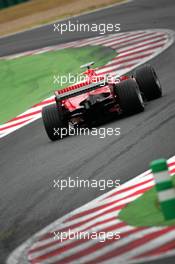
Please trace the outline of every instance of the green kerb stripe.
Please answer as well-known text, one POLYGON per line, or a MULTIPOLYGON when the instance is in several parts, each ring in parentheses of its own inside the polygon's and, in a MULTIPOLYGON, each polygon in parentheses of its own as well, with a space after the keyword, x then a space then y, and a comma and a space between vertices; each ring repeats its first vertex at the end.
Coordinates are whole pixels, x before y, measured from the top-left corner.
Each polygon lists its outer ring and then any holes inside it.
POLYGON ((164 171, 168 170, 168 168, 167 163, 165 159, 158 159, 160 160, 156 160, 150 163, 150 167, 153 173, 160 172, 160 171, 164 171))
POLYGON ((165 190, 171 188, 173 188, 173 183, 170 181, 164 181, 166 182, 161 182, 156 184, 155 187, 157 191, 160 191, 165 190))

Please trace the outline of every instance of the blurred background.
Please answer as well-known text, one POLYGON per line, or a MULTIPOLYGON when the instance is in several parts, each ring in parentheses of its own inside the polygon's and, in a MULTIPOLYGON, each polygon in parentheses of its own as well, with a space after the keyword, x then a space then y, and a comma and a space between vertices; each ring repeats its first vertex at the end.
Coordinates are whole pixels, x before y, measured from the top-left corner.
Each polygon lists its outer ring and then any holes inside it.
POLYGON ((0 9, 6 8, 20 3, 25 2, 30 0, 1 0, 0 3, 0 9))

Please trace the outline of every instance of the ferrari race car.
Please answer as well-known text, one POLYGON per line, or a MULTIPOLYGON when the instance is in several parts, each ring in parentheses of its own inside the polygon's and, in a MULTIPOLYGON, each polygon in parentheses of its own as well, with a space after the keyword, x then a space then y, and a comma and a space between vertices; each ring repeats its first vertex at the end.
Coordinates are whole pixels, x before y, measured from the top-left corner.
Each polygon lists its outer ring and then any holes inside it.
POLYGON ((109 76, 101 76, 97 74, 95 70, 90 67, 95 63, 91 62, 80 67, 82 68, 86 66, 87 70, 81 74, 85 74, 85 81, 72 85, 60 90, 55 91, 55 103, 47 106, 42 109, 42 117, 45 129, 49 138, 54 141, 62 138, 61 134, 57 131, 67 129, 69 126, 78 128, 79 127, 91 127, 97 121, 105 116, 114 114, 121 115, 121 114, 130 115, 144 111, 145 101, 153 100, 162 96, 162 91, 160 83, 156 73, 153 67, 149 65, 142 66, 136 70, 134 75, 130 76, 124 76, 109 78, 109 76))

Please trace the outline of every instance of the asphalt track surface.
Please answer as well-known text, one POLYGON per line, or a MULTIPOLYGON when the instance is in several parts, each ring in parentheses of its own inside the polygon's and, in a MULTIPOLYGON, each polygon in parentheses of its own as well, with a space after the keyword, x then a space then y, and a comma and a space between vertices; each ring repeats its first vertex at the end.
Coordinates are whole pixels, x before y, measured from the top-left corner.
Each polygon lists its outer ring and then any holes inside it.
MULTIPOLYGON (((121 119, 105 124, 104 127, 121 127, 121 137, 109 136, 103 139, 93 136, 80 136, 70 137, 58 142, 53 143, 49 141, 43 129, 42 121, 39 120, 7 136, 0 141, 0 166, 1 170, 0 199, 0 263, 4 263, 5 259, 12 250, 36 232, 58 218, 99 196, 103 192, 96 189, 87 190, 66 188, 63 192, 53 188, 53 180, 70 177, 74 178, 78 177, 82 179, 121 179, 122 183, 148 169, 148 165, 151 160, 161 157, 167 158, 173 156, 175 152, 174 130, 175 126, 175 91, 174 87, 175 79, 174 69, 175 65, 175 44, 150 62, 156 68, 164 90, 164 95, 161 99, 153 101, 147 104, 145 112, 134 116, 121 119)), ((157 28, 165 28, 175 30, 175 0, 170 0, 137 0, 127 4, 84 15, 79 18, 79 22, 105 23, 121 23, 122 31, 157 28)), ((53 33, 51 25, 9 37, 0 39, 0 56, 5 55, 83 38, 92 36, 95 34, 65 33, 61 38, 57 33, 53 33)), ((151 263, 174 263, 174 258, 159 260, 151 263)), ((9 92, 13 92, 12 88, 9 92)))

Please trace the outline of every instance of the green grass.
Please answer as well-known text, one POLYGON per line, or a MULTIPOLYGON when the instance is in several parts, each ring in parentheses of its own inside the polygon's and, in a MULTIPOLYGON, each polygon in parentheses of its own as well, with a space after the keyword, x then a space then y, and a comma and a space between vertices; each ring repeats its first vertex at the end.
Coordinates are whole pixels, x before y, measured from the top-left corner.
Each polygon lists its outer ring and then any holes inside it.
MULTIPOLYGON (((124 221, 130 225, 139 227, 142 226, 171 226, 175 225, 175 219, 166 221, 163 216, 162 212, 159 208, 159 204, 157 198, 157 194, 155 188, 156 187, 152 187, 149 191, 145 192, 142 196, 131 203, 122 210, 119 215, 120 220, 124 221)), ((173 182, 175 186, 175 176, 173 176, 173 182)))
POLYGON ((88 47, 61 50, 30 56, 28 56, 10 60, 0 60, 0 98, 0 125, 21 113, 22 113, 33 105, 50 96, 53 95, 53 91, 60 88, 60 85, 53 84, 54 79, 53 76, 61 75, 76 74, 81 72, 79 66, 87 62, 96 61, 95 67, 102 66, 112 59, 116 55, 115 51, 109 48, 98 46, 93 47, 87 46, 88 47))

